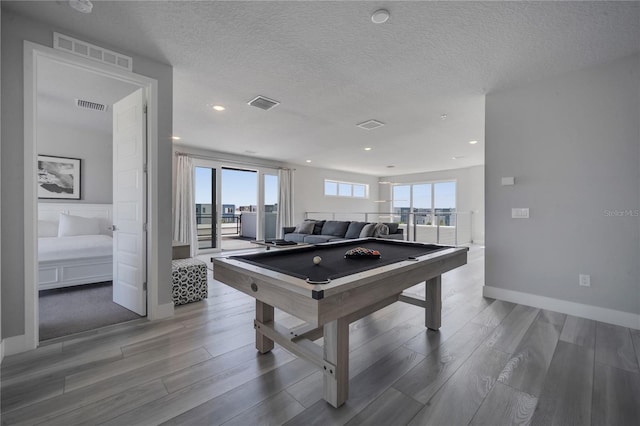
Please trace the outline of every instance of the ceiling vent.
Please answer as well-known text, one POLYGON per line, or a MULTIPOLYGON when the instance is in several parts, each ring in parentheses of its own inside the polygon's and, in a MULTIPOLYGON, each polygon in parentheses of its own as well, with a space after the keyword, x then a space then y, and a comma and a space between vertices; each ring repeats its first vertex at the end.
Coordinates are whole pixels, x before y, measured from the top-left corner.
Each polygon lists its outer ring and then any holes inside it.
POLYGON ((356 126, 366 130, 370 130, 378 128, 384 126, 384 123, 380 122, 376 120, 370 120, 357 124, 358 125, 356 126))
POLYGON ((130 71, 132 71, 132 57, 126 56, 80 40, 59 33, 53 32, 53 48, 89 59, 130 71))
POLYGON ((255 107, 265 110, 269 110, 280 104, 280 102, 261 96, 257 96, 257 97, 250 101, 248 104, 255 107))
POLYGON ((97 111, 106 112, 108 109, 108 105, 89 101, 80 99, 75 99, 75 102, 76 106, 80 108, 93 110, 97 111))

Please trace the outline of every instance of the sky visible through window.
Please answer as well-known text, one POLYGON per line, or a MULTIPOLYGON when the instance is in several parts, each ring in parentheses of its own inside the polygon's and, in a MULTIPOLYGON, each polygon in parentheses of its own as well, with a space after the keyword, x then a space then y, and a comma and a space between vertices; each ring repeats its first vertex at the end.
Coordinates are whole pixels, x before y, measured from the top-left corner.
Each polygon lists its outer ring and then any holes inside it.
MULTIPOLYGON (((257 172, 243 171, 223 168, 222 173, 221 186, 222 204, 232 204, 237 207, 242 206, 257 205, 257 200, 258 176, 257 172)), ((195 167, 195 200, 196 204, 212 204, 212 174, 214 170, 210 168, 200 167, 195 167)), ((277 176, 273 175, 265 175, 265 204, 268 205, 276 204, 278 196, 277 185, 277 176)))

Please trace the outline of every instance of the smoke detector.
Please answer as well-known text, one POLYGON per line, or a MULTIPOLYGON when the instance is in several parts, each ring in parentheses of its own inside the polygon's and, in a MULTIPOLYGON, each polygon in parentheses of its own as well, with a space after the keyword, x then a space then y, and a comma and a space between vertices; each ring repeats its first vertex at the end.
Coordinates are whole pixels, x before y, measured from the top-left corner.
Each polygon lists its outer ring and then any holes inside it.
POLYGON ((280 102, 267 98, 263 96, 258 96, 247 103, 249 105, 265 110, 269 110, 280 104, 280 102))
POLYGON ((108 109, 108 105, 94 102, 75 98, 75 105, 80 108, 93 110, 95 111, 106 112, 108 109))

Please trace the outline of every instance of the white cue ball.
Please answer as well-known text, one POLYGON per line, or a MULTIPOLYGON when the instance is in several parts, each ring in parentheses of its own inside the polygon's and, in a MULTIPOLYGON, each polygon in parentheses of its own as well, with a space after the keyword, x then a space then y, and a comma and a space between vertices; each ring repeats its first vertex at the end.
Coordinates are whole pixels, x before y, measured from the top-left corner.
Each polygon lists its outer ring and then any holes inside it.
POLYGON ((313 263, 317 265, 321 263, 322 259, 320 256, 315 256, 313 259, 313 263))

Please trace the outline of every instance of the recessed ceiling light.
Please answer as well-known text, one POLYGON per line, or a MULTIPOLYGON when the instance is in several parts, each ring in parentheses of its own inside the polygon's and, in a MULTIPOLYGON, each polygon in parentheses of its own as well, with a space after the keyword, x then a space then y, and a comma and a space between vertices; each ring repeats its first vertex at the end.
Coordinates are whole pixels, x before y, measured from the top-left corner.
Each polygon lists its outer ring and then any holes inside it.
POLYGON ((370 147, 365 147, 364 150, 366 151, 370 151, 373 149, 370 147))
POLYGON ((177 136, 172 136, 171 139, 174 140, 181 140, 181 137, 177 136))
POLYGON ((227 109, 224 106, 220 105, 213 105, 212 108, 216 111, 223 111, 227 109))
POLYGON ((378 24, 384 23, 385 22, 389 19, 390 15, 388 11, 384 9, 380 9, 376 11, 375 11, 371 17, 372 22, 378 24))
POLYGON ((306 160, 306 163, 310 163, 313 161, 311 160, 306 160))
POLYGON ((468 141, 470 142, 468 143, 473 145, 478 143, 478 141, 476 140, 475 140, 468 141))
POLYGON ((442 119, 440 120, 446 120, 447 116, 447 114, 441 114, 440 118, 442 119))

